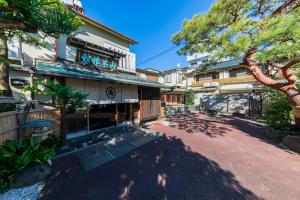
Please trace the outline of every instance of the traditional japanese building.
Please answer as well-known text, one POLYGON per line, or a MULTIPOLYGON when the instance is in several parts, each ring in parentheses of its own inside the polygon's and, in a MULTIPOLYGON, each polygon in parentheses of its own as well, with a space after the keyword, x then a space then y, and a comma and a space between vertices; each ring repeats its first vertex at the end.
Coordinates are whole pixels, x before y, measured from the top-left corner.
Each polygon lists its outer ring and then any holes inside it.
MULTIPOLYGON (((130 46, 135 45, 137 41, 115 30, 84 15, 84 10, 81 5, 80 1, 65 1, 69 8, 78 14, 78 15, 85 24, 70 36, 62 36, 58 39, 51 38, 47 39, 48 47, 43 47, 37 48, 25 45, 17 41, 10 45, 10 58, 16 61, 14 65, 11 65, 11 83, 14 93, 15 98, 18 98, 22 85, 31 83, 34 77, 56 80, 63 84, 88 94, 87 100, 90 106, 78 110, 70 109, 67 115, 67 131, 69 134, 78 132, 85 133, 97 130, 105 127, 117 125, 123 123, 129 123, 133 122, 138 123, 146 120, 158 118, 160 115, 160 88, 167 87, 162 84, 136 75, 136 55, 130 51, 130 46)), ((51 103, 51 99, 37 95, 33 98, 42 105, 51 103)))
POLYGON ((139 68, 137 68, 136 71, 137 76, 148 79, 149 80, 156 82, 160 82, 160 75, 162 71, 150 68, 143 69, 139 68))
POLYGON ((169 88, 163 88, 161 91, 161 100, 164 105, 183 106, 185 105, 185 94, 187 90, 186 89, 187 84, 185 74, 187 72, 188 68, 174 68, 176 69, 172 69, 161 72, 160 75, 161 79, 160 80, 161 83, 167 86, 169 86, 169 88))

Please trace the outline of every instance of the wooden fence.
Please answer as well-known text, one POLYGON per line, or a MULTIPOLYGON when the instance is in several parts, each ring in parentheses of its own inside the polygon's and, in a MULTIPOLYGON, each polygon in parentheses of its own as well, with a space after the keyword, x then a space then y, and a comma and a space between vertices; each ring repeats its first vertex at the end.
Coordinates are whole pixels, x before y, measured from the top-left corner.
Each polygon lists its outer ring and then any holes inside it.
POLYGON ((160 117, 161 100, 141 100, 141 120, 146 120, 154 118, 156 118, 160 117))
MULTIPOLYGON (((0 113, 0 145, 2 145, 7 139, 11 139, 18 140, 19 136, 19 125, 18 120, 21 113, 15 111, 13 112, 0 113)), ((28 122, 33 120, 42 119, 52 119, 56 120, 56 123, 54 128, 54 132, 58 137, 60 134, 60 113, 59 109, 34 109, 29 112, 28 120, 27 118, 28 122)), ((31 135, 30 134, 32 130, 26 130, 25 136, 31 135)))

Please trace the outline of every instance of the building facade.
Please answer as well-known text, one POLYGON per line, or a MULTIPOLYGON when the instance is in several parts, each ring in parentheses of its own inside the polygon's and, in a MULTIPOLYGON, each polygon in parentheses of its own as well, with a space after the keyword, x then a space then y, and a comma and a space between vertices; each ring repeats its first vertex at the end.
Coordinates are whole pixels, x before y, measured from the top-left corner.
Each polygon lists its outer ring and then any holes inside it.
POLYGON ((214 110, 226 113, 247 114, 251 113, 256 114, 261 114, 262 109, 261 94, 263 90, 263 86, 257 82, 249 72, 247 68, 243 65, 241 60, 229 60, 213 64, 208 64, 208 55, 204 55, 204 59, 198 56, 194 57, 190 56, 188 60, 190 63, 190 67, 192 70, 188 73, 186 73, 187 83, 187 89, 191 89, 195 91, 195 103, 201 110, 214 110))
POLYGON ((160 79, 160 73, 163 71, 152 69, 153 68, 140 69, 142 68, 137 68, 136 71, 137 76, 150 80, 156 82, 160 82, 162 83, 160 79))
POLYGON ((168 70, 160 73, 160 83, 170 87, 170 88, 161 90, 161 101, 166 105, 184 105, 185 103, 185 94, 187 86, 187 82, 185 74, 187 72, 188 68, 177 68, 175 69, 168 70))
MULTIPOLYGON (((136 75, 136 55, 130 51, 130 46, 138 43, 131 38, 111 28, 84 15, 84 10, 81 5, 80 1, 65 1, 68 7, 78 14, 78 15, 84 23, 81 28, 69 36, 62 36, 58 39, 51 38, 47 38, 48 46, 39 48, 25 45, 21 43, 17 40, 13 43, 9 45, 10 59, 15 61, 10 67, 10 80, 15 99, 21 98, 22 89, 25 84, 32 84, 33 79, 37 78, 57 81, 64 85, 68 85, 75 89, 84 93, 88 94, 87 100, 88 106, 79 110, 73 109, 69 109, 67 115, 67 132, 70 136, 74 133, 86 133, 106 127, 117 125, 123 123, 138 123, 149 119, 158 118, 160 115, 160 88, 167 87, 157 82, 136 75)), ((36 95, 26 94, 27 98, 38 102, 37 106, 52 105, 53 100, 41 95, 36 95)), ((36 37, 43 37, 43 33, 39 33, 36 37)))
MULTIPOLYGON (((175 108, 179 106, 184 106, 185 102, 185 94, 187 90, 193 90, 195 93, 195 107, 200 110, 207 111, 215 111, 234 114, 261 114, 262 110, 262 99, 261 95, 263 91, 263 86, 257 82, 249 72, 247 68, 243 65, 241 60, 227 60, 217 63, 209 63, 209 54, 197 54, 187 56, 187 61, 190 63, 188 67, 173 69, 159 72, 155 79, 156 81, 158 79, 160 83, 170 87, 167 89, 161 89, 161 97, 162 107, 170 106, 175 108)), ((151 76, 147 75, 147 69, 139 75, 146 78, 151 76)))

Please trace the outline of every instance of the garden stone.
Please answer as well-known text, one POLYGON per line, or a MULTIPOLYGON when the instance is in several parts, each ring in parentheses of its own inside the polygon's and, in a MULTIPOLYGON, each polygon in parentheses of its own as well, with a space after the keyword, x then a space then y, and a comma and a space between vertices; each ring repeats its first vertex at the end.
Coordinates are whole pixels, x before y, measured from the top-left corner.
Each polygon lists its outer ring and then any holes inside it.
POLYGON ((284 145, 290 149, 299 153, 300 153, 300 137, 298 136, 291 136, 290 135, 286 136, 283 140, 283 145, 284 145))
POLYGON ((51 169, 49 167, 45 166, 34 166, 32 167, 26 168, 16 173, 14 179, 11 181, 10 186, 13 188, 21 188, 35 184, 42 181, 43 180, 51 173, 51 169))
POLYGON ((270 128, 266 128, 264 132, 265 137, 272 140, 272 141, 277 142, 281 142, 286 135, 286 133, 284 131, 275 129, 268 127, 270 128))
POLYGON ((272 133, 272 129, 268 127, 268 129, 267 127, 264 131, 264 136, 267 138, 271 139, 272 133))

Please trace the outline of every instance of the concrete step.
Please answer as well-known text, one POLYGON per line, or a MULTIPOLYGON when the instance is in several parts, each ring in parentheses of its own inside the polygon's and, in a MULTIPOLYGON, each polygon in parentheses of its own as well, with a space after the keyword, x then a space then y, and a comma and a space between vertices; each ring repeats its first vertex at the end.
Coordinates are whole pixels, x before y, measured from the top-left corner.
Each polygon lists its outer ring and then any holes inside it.
POLYGON ((114 138, 104 143, 80 150, 76 152, 76 154, 82 166, 85 171, 89 171, 112 160, 116 159, 121 156, 133 150, 154 140, 159 136, 148 134, 129 134, 127 135, 123 135, 122 137, 114 138))

